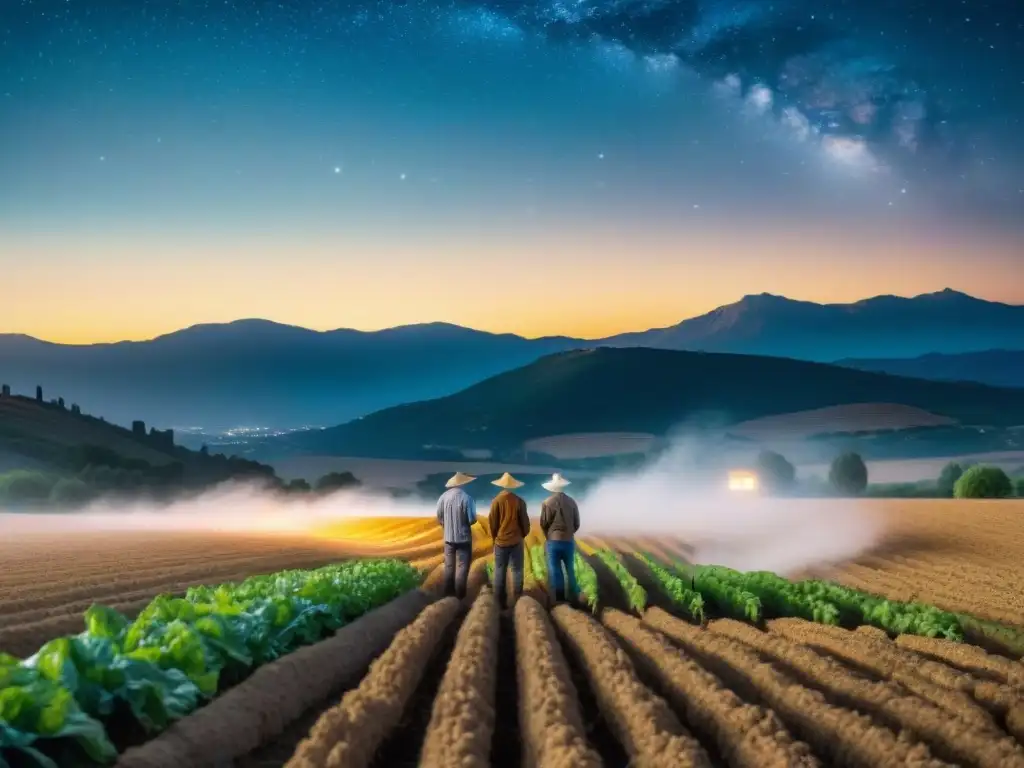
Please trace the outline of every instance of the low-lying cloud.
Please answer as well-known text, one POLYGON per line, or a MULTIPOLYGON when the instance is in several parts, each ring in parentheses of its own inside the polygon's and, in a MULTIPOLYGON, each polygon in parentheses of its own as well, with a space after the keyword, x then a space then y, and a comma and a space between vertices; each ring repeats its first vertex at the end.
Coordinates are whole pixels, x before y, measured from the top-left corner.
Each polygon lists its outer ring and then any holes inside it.
MULTIPOLYGON (((611 476, 576 496, 581 508, 582 536, 656 536, 683 540, 695 548, 695 560, 750 570, 766 569, 784 573, 844 561, 869 550, 883 538, 883 523, 866 503, 854 500, 765 498, 727 490, 724 475, 698 466, 708 447, 697 441, 684 441, 652 466, 638 473, 611 476)), ((101 500, 78 512, 40 514, 0 513, 0 528, 6 536, 45 534, 73 535, 80 532, 197 532, 251 534, 304 535, 330 524, 361 518, 401 516, 430 517, 436 509, 432 500, 398 499, 362 490, 340 491, 330 495, 283 495, 249 484, 228 484, 197 496, 165 504, 101 500)), ((468 490, 476 496, 480 516, 487 514, 492 488, 469 486, 468 490)), ((532 517, 540 512, 531 505, 532 517)))

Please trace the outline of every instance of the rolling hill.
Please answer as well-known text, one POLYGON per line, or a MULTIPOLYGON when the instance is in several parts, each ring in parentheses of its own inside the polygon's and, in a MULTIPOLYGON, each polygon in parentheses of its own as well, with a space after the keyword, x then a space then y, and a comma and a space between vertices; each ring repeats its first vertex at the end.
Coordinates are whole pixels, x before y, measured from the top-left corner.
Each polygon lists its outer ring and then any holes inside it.
POLYGON ((861 371, 831 365, 780 358, 633 348, 601 348, 551 355, 516 370, 500 374, 447 397, 389 408, 334 428, 296 433, 267 441, 260 450, 297 451, 322 454, 412 458, 489 449, 497 457, 521 456, 523 443, 547 436, 580 433, 639 433, 665 437, 681 426, 701 424, 723 427, 774 415, 861 403, 886 403, 911 407, 965 424, 1003 426, 1024 424, 1024 391, 967 383, 935 382, 861 371))
POLYGON ((994 349, 960 354, 941 354, 933 353, 912 358, 896 359, 841 359, 835 364, 858 369, 928 379, 950 381, 975 381, 1001 387, 1024 387, 1024 350, 994 349))
POLYGON ((167 484, 184 487, 202 487, 234 477, 247 476, 273 477, 273 468, 243 459, 190 450, 175 444, 173 432, 151 429, 147 432, 144 423, 140 422, 127 429, 81 412, 76 405, 66 406, 63 401, 46 402, 15 395, 0 395, 0 474, 25 469, 70 476, 88 468, 133 473, 140 482, 167 484))
POLYGON ((766 294, 750 296, 674 326, 594 340, 559 337, 528 339, 511 334, 494 334, 443 323, 433 323, 366 332, 344 329, 322 332, 258 319, 195 326, 146 341, 85 345, 54 344, 23 335, 0 335, 0 383, 9 384, 14 392, 29 393, 39 384, 47 391, 73 392, 84 409, 124 425, 138 418, 161 427, 202 427, 209 431, 248 425, 283 428, 340 423, 398 404, 440 397, 553 353, 602 346, 714 351, 777 356, 820 361, 848 358, 907 357, 931 352, 957 353, 1003 347, 1024 347, 1024 307, 984 301, 951 290, 908 298, 881 296, 850 304, 819 304, 766 294))

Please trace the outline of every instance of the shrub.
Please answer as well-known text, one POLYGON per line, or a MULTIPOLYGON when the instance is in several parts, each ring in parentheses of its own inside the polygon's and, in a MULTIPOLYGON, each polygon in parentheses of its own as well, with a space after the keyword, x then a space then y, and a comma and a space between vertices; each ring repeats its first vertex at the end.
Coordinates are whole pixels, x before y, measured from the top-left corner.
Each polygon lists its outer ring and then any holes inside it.
POLYGON ((792 488, 795 483, 796 475, 795 467, 782 455, 776 452, 765 450, 760 453, 757 460, 757 468, 759 477, 762 484, 766 489, 776 492, 792 488))
POLYGON ((283 490, 288 493, 303 493, 311 491, 311 486, 304 478, 297 478, 291 480, 284 484, 283 490))
POLYGON ((1013 491, 1013 487, 1009 477, 1004 470, 998 467, 978 465, 970 468, 965 471, 955 484, 954 493, 955 498, 964 499, 989 499, 1009 497, 1013 491))
POLYGON ((320 492, 332 492, 340 489, 358 487, 362 483, 350 472, 346 471, 344 472, 331 472, 321 477, 316 484, 316 490, 320 492))
POLYGON ((964 469, 958 462, 950 462, 945 465, 941 471, 937 482, 939 493, 946 497, 952 497, 954 494, 954 489, 957 482, 964 473, 964 469))
POLYGON ((47 500, 57 479, 51 475, 39 471, 22 469, 12 471, 0 476, 0 499, 12 502, 34 502, 47 500))
POLYGON ((829 482, 835 490, 844 495, 857 495, 863 492, 867 486, 868 476, 866 465, 859 454, 851 452, 842 454, 832 462, 829 474, 829 482))

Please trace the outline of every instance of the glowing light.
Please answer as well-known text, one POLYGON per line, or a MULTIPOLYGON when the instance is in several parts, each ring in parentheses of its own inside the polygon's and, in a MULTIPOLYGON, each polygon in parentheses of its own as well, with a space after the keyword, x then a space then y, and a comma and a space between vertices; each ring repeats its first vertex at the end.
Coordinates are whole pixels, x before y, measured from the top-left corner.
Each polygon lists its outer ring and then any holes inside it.
POLYGON ((729 473, 728 484, 729 490, 743 492, 755 492, 758 488, 758 480, 757 475, 751 472, 743 471, 732 471, 729 473))

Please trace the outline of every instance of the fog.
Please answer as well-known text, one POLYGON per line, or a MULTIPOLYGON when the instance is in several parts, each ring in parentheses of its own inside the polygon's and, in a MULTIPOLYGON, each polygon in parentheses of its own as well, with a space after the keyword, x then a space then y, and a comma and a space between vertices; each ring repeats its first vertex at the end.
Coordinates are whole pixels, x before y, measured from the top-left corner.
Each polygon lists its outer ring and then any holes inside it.
POLYGON ((708 457, 715 449, 700 439, 683 439, 651 466, 636 474, 610 477, 599 482, 580 499, 582 525, 589 534, 668 536, 681 538, 693 548, 695 562, 729 566, 743 570, 768 570, 787 573, 855 558, 880 543, 884 535, 884 522, 867 501, 852 499, 774 498, 728 489, 726 465, 717 471, 707 469, 708 457))
MULTIPOLYGON (((707 469, 710 447, 695 439, 683 440, 651 466, 637 473, 610 476, 575 496, 581 508, 581 535, 661 536, 682 539, 694 548, 696 562, 721 564, 745 570, 763 569, 786 573, 854 558, 879 543, 884 533, 883 522, 871 509, 871 502, 855 500, 767 498, 726 488, 726 472, 707 469)), ((321 526, 354 518, 434 515, 434 503, 429 500, 398 499, 365 490, 340 491, 330 495, 284 495, 251 485, 229 484, 189 499, 166 504, 99 501, 76 513, 0 514, 0 530, 6 534, 92 531, 227 532, 254 534, 306 534, 321 526)), ((496 488, 476 481, 466 488, 477 499, 479 515, 484 516, 496 488)), ((535 505, 531 505, 531 517, 540 514, 535 505)))

